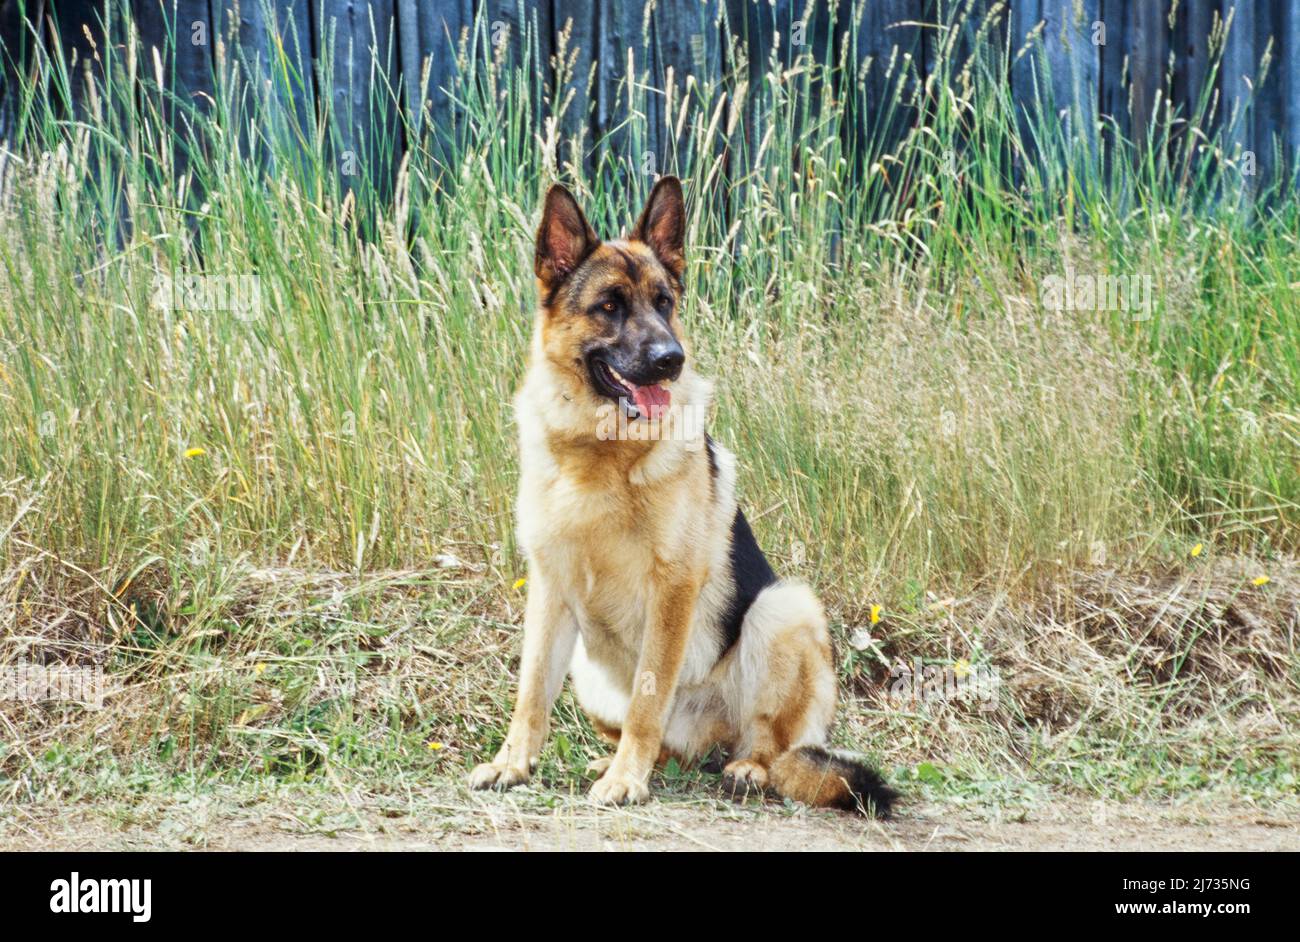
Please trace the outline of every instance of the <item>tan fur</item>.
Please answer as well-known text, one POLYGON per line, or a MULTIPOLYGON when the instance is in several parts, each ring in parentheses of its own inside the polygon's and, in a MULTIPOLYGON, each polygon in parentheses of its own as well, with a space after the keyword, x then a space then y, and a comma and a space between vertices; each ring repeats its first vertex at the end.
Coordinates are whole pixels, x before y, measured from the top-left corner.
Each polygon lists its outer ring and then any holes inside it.
MULTIPOLYGON (((582 230, 567 202, 554 211, 549 196, 537 264, 543 304, 535 318, 529 368, 515 402, 521 453, 517 535, 530 563, 518 700, 505 743, 492 762, 478 766, 469 778, 474 787, 507 786, 526 780, 543 744, 550 708, 568 669, 579 701, 600 733, 618 744, 610 761, 593 763, 602 774, 592 787, 592 798, 609 804, 645 799, 653 764, 668 753, 690 759, 720 745, 733 759, 727 770, 735 781, 760 789, 778 767, 802 794, 811 794, 796 762, 780 758, 798 746, 823 743, 834 712, 836 689, 826 619, 810 589, 782 581, 760 592, 746 616, 739 641, 722 656, 721 616, 730 596, 730 533, 736 509, 734 458, 715 444, 716 478, 703 443, 671 434, 656 441, 600 441, 594 431, 608 401, 593 388, 582 353, 604 327, 584 311, 615 281, 632 296, 666 282, 681 299, 673 271, 682 257, 648 208, 636 230, 659 248, 636 239, 603 243, 583 259, 582 230), (553 211, 569 231, 547 231, 553 211)), ((688 359, 679 377, 668 385, 674 407, 708 409, 712 385, 694 372, 688 359)), ((681 326, 675 305, 668 326, 681 339, 681 326)))

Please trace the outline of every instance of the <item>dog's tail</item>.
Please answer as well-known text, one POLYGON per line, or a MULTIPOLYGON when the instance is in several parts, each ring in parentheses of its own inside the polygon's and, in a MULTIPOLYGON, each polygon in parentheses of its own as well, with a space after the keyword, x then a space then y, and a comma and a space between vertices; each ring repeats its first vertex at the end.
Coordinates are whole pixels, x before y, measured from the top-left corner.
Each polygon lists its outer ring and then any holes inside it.
POLYGON ((898 794, 885 783, 879 772, 861 760, 834 753, 820 746, 805 745, 786 751, 773 762, 769 771, 769 782, 780 795, 814 806, 831 807, 884 818, 889 816, 898 794))

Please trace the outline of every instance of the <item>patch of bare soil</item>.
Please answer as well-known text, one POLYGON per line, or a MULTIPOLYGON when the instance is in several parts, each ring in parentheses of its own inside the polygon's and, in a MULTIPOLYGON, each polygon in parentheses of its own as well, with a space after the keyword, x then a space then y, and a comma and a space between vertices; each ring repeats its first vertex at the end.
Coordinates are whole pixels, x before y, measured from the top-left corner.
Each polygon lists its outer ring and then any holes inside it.
POLYGON ((1107 806, 1068 798, 1002 810, 950 804, 913 805, 889 823, 869 822, 832 812, 794 811, 772 804, 727 805, 720 802, 655 802, 632 809, 598 809, 574 798, 547 809, 528 799, 493 795, 467 803, 461 794, 449 802, 422 800, 395 805, 335 795, 322 800, 296 796, 253 802, 213 797, 130 806, 11 809, 0 817, 0 850, 152 850, 201 849, 227 851, 339 850, 613 851, 630 850, 806 851, 1195 850, 1300 850, 1300 814, 1293 810, 1258 810, 1246 805, 1134 803, 1107 806))

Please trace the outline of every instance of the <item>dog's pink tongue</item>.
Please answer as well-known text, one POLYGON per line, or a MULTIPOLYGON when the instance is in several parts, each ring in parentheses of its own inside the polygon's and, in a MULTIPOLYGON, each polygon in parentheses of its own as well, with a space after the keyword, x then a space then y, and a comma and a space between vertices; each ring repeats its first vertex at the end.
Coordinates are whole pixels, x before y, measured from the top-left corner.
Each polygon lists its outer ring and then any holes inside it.
POLYGON ((659 385, 638 386, 633 384, 629 384, 633 394, 635 404, 642 415, 652 418, 658 418, 660 414, 668 408, 671 397, 670 391, 659 385))

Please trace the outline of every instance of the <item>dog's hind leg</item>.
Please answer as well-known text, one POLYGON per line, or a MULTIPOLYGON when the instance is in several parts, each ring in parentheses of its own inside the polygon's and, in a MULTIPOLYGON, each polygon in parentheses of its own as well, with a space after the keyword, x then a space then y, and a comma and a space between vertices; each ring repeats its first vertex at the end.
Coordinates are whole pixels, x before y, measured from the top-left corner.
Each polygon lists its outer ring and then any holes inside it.
POLYGON ((859 759, 827 750, 826 739, 835 712, 836 684, 828 628, 822 608, 806 585, 780 582, 760 593, 747 613, 729 671, 728 700, 737 723, 737 748, 734 760, 724 769, 724 779, 736 793, 770 785, 779 794, 812 805, 887 815, 896 796, 875 770, 859 759))
POLYGON ((805 744, 823 743, 834 714, 836 689, 827 624, 822 608, 810 589, 799 582, 780 582, 761 591, 747 612, 736 648, 729 654, 723 688, 735 726, 733 759, 724 769, 724 781, 735 793, 764 788, 769 782, 771 767, 785 751, 805 744))
POLYGON ((740 746, 734 759, 723 772, 734 793, 769 786, 781 795, 812 805, 887 816, 896 797, 875 769, 856 757, 829 751, 825 746, 835 709, 836 683, 827 624, 822 608, 806 585, 779 582, 760 593, 747 613, 731 670, 730 702, 737 720, 740 746))

